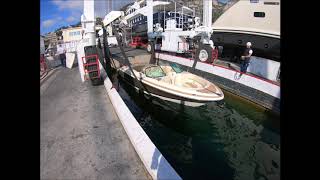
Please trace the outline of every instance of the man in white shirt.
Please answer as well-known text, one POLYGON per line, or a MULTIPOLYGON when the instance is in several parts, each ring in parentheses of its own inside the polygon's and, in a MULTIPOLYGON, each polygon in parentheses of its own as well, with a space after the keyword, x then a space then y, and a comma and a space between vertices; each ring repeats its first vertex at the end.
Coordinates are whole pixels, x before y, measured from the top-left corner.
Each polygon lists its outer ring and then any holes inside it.
POLYGON ((61 46, 63 45, 59 44, 57 49, 57 53, 58 53, 60 58, 61 64, 63 67, 66 67, 66 54, 65 56, 66 50, 61 46))

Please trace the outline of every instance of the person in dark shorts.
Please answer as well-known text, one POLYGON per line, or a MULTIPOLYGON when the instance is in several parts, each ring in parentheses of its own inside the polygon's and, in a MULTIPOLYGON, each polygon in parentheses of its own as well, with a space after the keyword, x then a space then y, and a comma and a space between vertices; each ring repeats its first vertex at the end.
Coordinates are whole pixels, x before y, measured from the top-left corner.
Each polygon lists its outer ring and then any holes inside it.
POLYGON ((240 69, 241 73, 240 76, 244 73, 248 72, 247 71, 248 66, 249 66, 251 55, 253 54, 253 50, 251 48, 251 44, 252 46, 251 42, 247 42, 246 46, 246 50, 245 48, 243 55, 241 57, 241 64, 240 69))
POLYGON ((60 43, 58 51, 61 63, 62 66, 65 67, 66 67, 66 50, 64 49, 63 48, 61 44, 60 43))

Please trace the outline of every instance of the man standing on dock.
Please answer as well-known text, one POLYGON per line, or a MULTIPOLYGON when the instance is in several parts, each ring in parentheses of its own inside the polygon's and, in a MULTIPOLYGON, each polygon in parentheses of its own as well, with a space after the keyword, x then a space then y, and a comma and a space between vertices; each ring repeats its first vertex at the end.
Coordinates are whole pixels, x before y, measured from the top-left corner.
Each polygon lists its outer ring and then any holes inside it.
POLYGON ((245 51, 244 52, 242 56, 241 57, 241 61, 242 59, 240 69, 241 73, 240 76, 242 76, 242 74, 247 72, 247 69, 249 65, 251 56, 253 52, 252 48, 251 50, 251 44, 252 46, 251 42, 247 42, 245 51))
POLYGON ((62 66, 65 67, 66 67, 66 53, 65 55, 66 51, 62 46, 63 45, 59 44, 57 51, 58 52, 61 63, 62 66))

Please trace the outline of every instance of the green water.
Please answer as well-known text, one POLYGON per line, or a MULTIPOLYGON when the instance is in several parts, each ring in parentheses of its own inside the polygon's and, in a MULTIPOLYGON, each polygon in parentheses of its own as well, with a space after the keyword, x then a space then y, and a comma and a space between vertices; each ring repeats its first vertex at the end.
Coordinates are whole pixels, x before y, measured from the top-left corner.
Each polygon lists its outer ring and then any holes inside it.
POLYGON ((130 86, 126 82, 118 81, 120 86, 119 93, 139 123, 164 156, 183 179, 215 179, 219 180, 228 179, 241 179, 245 180, 258 179, 280 179, 280 120, 278 115, 271 114, 251 103, 224 91, 225 97, 224 101, 217 103, 212 103, 202 107, 188 107, 165 101, 155 98, 147 98, 143 95, 138 93, 130 86))

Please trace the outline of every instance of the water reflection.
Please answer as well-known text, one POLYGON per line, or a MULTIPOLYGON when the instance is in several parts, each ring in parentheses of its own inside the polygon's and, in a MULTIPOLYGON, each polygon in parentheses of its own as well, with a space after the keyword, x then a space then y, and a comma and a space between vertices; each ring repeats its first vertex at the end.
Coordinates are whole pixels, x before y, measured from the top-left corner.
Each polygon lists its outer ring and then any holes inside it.
MULTIPOLYGON (((280 138, 277 127, 273 129, 263 125, 269 119, 263 119, 270 116, 260 115, 258 111, 253 117, 259 117, 261 118, 252 119, 235 106, 239 102, 233 103, 231 99, 226 98, 225 103, 211 103, 203 107, 198 108, 183 106, 156 98, 148 97, 138 93, 130 86, 126 83, 120 81, 120 86, 119 93, 129 108, 145 131, 169 162, 183 179, 196 179, 200 178, 207 179, 243 179, 247 180, 254 179, 280 179, 280 138)), ((241 108, 249 108, 244 106, 242 103, 241 108)))

